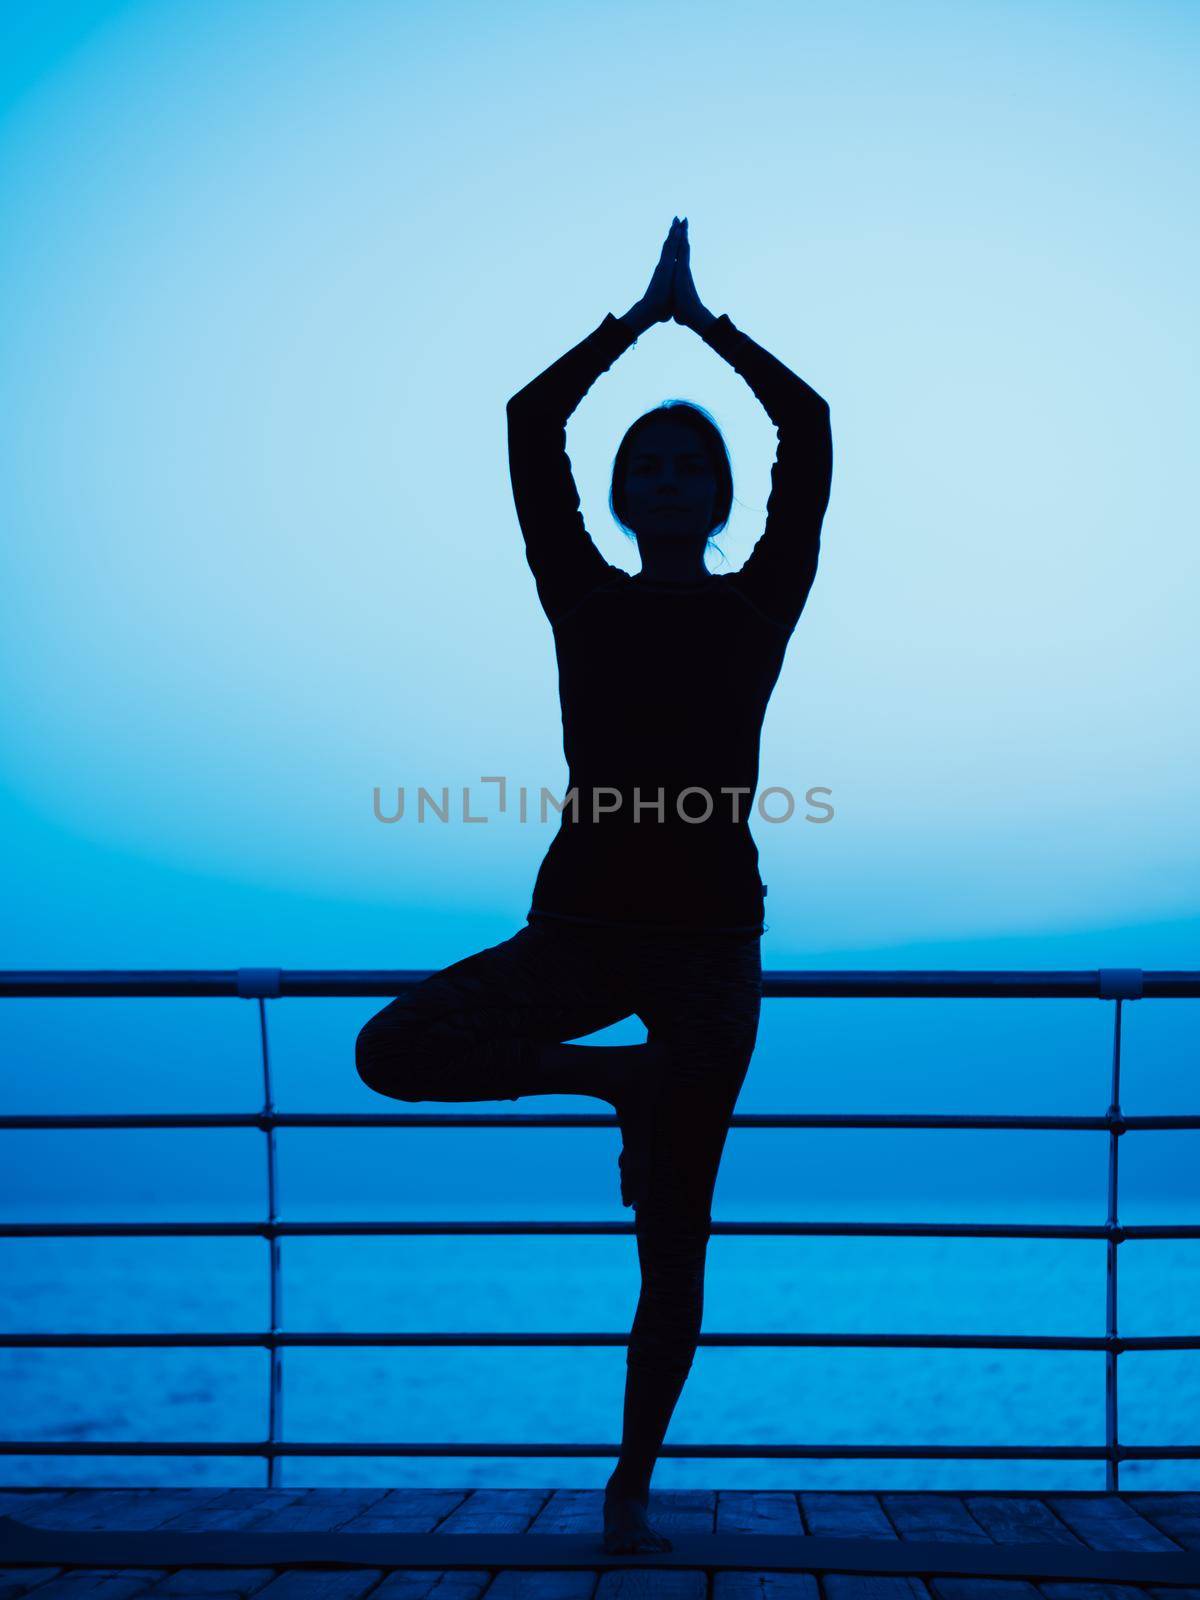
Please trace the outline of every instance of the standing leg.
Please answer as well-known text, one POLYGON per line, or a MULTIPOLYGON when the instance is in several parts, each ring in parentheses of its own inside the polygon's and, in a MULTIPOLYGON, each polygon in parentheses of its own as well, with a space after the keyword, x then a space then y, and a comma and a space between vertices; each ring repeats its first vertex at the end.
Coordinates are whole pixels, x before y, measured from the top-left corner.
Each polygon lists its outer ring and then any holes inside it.
POLYGON ((629 1342, 621 1455, 607 1487, 605 1543, 610 1550, 671 1547, 644 1519, 651 1476, 672 1415, 693 1362, 702 1320, 704 1275, 714 1189, 730 1121, 752 1057, 761 1006, 761 960, 759 936, 672 935, 639 952, 645 983, 638 1009, 665 1057, 653 1119, 651 1159, 646 1191, 635 1212, 642 1290, 629 1342))

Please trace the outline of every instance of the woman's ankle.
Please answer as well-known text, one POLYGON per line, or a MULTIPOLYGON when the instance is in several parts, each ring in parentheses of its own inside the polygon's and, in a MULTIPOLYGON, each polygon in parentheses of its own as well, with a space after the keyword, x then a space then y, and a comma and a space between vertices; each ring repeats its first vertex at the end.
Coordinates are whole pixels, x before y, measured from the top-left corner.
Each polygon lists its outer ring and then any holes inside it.
POLYGON ((546 1085, 542 1091, 593 1096, 614 1105, 622 1098, 632 1075, 638 1070, 644 1046, 593 1046, 564 1043, 546 1043, 535 1046, 536 1071, 546 1085))
POLYGON ((605 1491, 607 1496, 635 1499, 645 1508, 648 1504, 649 1488, 649 1479, 620 1474, 619 1469, 614 1471, 607 1482, 605 1491))

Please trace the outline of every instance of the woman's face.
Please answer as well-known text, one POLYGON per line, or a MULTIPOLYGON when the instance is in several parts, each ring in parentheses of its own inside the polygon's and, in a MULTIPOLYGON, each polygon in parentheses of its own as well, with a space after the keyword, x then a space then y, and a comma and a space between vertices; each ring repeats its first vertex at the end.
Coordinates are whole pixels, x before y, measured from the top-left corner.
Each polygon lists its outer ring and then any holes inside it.
POLYGON ((640 538, 697 540, 706 538, 712 525, 717 485, 711 466, 695 432, 689 426, 657 418, 640 429, 627 464, 625 484, 626 523, 640 538))

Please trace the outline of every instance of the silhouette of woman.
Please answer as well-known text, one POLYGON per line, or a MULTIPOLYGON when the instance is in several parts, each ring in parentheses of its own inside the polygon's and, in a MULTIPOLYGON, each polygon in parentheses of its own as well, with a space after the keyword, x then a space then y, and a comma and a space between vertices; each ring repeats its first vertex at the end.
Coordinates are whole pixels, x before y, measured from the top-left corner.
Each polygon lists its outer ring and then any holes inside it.
POLYGON ((645 294, 621 318, 608 314, 596 329, 507 402, 511 485, 528 561, 555 640, 569 785, 557 831, 539 869, 525 925, 512 937, 432 974, 369 1018, 355 1042, 358 1073, 376 1092, 408 1102, 492 1100, 550 1093, 591 1095, 612 1104, 622 1132, 621 1200, 634 1208, 642 1291, 627 1348, 622 1445, 604 1500, 604 1548, 616 1552, 672 1548, 646 1516, 652 1472, 698 1345, 713 1192, 730 1120, 756 1043, 761 997, 760 943, 766 894, 747 817, 757 784, 761 723, 814 577, 833 464, 828 405, 806 383, 729 321, 702 306, 692 278, 686 220, 676 218, 645 294), (744 378, 777 427, 778 443, 764 531, 739 572, 709 574, 703 552, 730 515, 733 482, 722 436, 706 412, 683 401, 659 406, 631 424, 614 461, 610 505, 640 547, 642 569, 633 576, 605 561, 586 531, 565 445, 567 420, 595 380, 652 325, 671 318, 694 331, 744 378), (648 1027, 646 1043, 616 1047, 567 1043, 634 1014, 648 1027))

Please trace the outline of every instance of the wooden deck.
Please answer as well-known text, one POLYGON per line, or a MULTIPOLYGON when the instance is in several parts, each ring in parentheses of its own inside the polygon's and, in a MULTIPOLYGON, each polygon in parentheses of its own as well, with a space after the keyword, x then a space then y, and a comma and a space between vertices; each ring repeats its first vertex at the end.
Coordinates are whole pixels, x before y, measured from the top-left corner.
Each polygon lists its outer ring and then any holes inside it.
POLYGON ((1200 1600, 1200 1493, 1045 1493, 651 1491, 651 1517, 676 1543, 663 1556, 606 1557, 600 1545, 600 1490, 170 1489, 0 1490, 0 1600, 134 1600, 140 1596, 260 1597, 264 1600, 445 1600, 593 1600, 654 1596, 671 1600, 1005 1600, 1200 1600))

